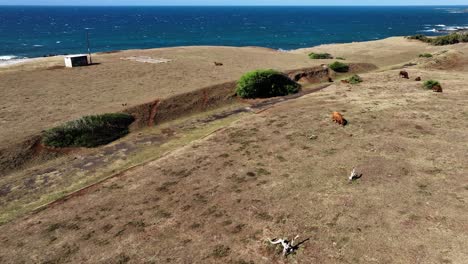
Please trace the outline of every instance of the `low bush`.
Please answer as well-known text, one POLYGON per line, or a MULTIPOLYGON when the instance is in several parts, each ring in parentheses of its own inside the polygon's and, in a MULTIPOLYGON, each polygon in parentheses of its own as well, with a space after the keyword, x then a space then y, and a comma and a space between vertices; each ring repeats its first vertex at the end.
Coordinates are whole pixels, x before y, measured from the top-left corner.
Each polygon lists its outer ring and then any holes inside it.
POLYGON ((345 58, 341 57, 336 57, 337 60, 347 60, 345 58))
POLYGON ((420 34, 415 35, 406 37, 408 39, 413 39, 422 41, 437 46, 450 45, 459 43, 468 42, 468 33, 452 33, 447 35, 430 38, 424 35, 420 34))
POLYGON ((434 45, 439 46, 447 45, 456 44, 461 42, 460 39, 461 34, 453 33, 445 36, 441 36, 431 39, 430 43, 434 45))
POLYGON ((129 133, 128 126, 134 121, 134 117, 130 115, 122 113, 111 113, 100 115, 86 116, 76 120, 68 122, 60 126, 48 130, 44 132, 42 141, 46 146, 57 147, 95 147, 109 143, 129 133))
POLYGON ((429 53, 422 53, 424 54, 420 54, 419 57, 424 58, 429 58, 433 57, 433 55, 429 53))
POLYGON ((236 92, 239 97, 246 98, 264 98, 278 96, 282 96, 299 92, 301 86, 297 83, 292 80, 287 76, 277 71, 269 69, 270 70, 257 70, 244 74, 240 79, 237 84, 236 92))
POLYGON ((433 89, 434 86, 440 86, 440 83, 438 81, 432 80, 428 80, 424 82, 423 85, 426 89, 433 89))
POLYGON ((329 68, 336 72, 342 73, 350 71, 349 70, 349 66, 347 64, 337 61, 335 61, 335 62, 329 65, 329 68))
POLYGON ((426 36, 422 34, 417 34, 415 35, 405 37, 408 39, 417 40, 419 40, 425 42, 430 42, 430 38, 429 38, 426 36))
POLYGON ((351 76, 351 77, 347 79, 348 83, 353 84, 357 84, 362 82, 363 81, 361 77, 358 75, 355 75, 351 76))
POLYGON ((332 54, 326 53, 313 53, 313 52, 309 54, 309 58, 314 59, 332 59, 334 58, 330 55, 332 54))

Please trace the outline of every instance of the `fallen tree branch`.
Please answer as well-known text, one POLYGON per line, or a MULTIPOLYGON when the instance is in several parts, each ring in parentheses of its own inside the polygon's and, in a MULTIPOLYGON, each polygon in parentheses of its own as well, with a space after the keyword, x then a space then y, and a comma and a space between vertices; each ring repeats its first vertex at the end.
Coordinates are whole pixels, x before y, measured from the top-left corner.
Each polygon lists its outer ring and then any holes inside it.
POLYGON ((291 242, 286 239, 279 239, 275 241, 274 240, 276 239, 270 240, 269 241, 270 243, 274 245, 281 244, 281 245, 283 248, 283 255, 286 256, 292 253, 298 249, 298 245, 294 245, 294 240, 298 238, 300 236, 298 235, 294 238, 293 238, 291 242))

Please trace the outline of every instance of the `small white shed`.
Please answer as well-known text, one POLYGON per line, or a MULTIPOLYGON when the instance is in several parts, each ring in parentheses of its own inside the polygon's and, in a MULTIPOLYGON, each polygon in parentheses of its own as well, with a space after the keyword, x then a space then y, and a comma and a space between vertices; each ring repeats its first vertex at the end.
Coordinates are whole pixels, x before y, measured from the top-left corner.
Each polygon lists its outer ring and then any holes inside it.
POLYGON ((85 66, 89 64, 88 60, 88 56, 85 54, 80 54, 78 55, 73 55, 65 56, 64 58, 65 62, 65 66, 70 68, 74 67, 85 66))

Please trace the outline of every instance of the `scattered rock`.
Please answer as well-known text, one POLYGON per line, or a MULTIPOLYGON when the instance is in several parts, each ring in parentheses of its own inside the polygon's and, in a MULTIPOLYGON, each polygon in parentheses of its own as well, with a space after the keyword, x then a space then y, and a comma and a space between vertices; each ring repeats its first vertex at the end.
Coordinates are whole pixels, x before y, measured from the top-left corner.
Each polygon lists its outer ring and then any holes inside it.
POLYGON ((422 80, 421 77, 417 77, 416 76, 415 81, 421 81, 422 80))
POLYGON ((214 65, 217 66, 223 66, 223 63, 219 62, 214 62, 214 65))

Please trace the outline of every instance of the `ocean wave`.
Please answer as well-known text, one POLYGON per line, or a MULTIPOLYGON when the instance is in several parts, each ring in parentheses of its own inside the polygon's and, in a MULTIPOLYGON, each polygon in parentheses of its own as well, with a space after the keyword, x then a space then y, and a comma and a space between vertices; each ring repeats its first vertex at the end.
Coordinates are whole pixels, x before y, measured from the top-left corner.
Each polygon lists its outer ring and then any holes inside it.
POLYGON ((434 28, 430 28, 426 27, 425 28, 424 30, 420 30, 417 32, 426 32, 441 33, 454 32, 459 31, 463 31, 468 30, 468 26, 447 26, 443 24, 437 24, 439 25, 434 25, 434 28), (436 27, 438 28, 435 28, 436 27))
POLYGON ((7 61, 17 59, 19 59, 19 57, 12 55, 3 55, 5 56, 0 56, 0 61, 7 61))
POLYGON ((23 63, 34 60, 34 59, 29 58, 25 57, 21 57, 13 55, 4 55, 0 56, 0 67, 5 67, 17 64, 23 63))
POLYGON ((450 27, 447 27, 443 30, 450 31, 455 31, 468 30, 468 27, 466 26, 454 26, 450 27))
POLYGON ((441 32, 437 29, 433 28, 431 29, 420 30, 417 32, 435 32, 433 33, 441 32))

